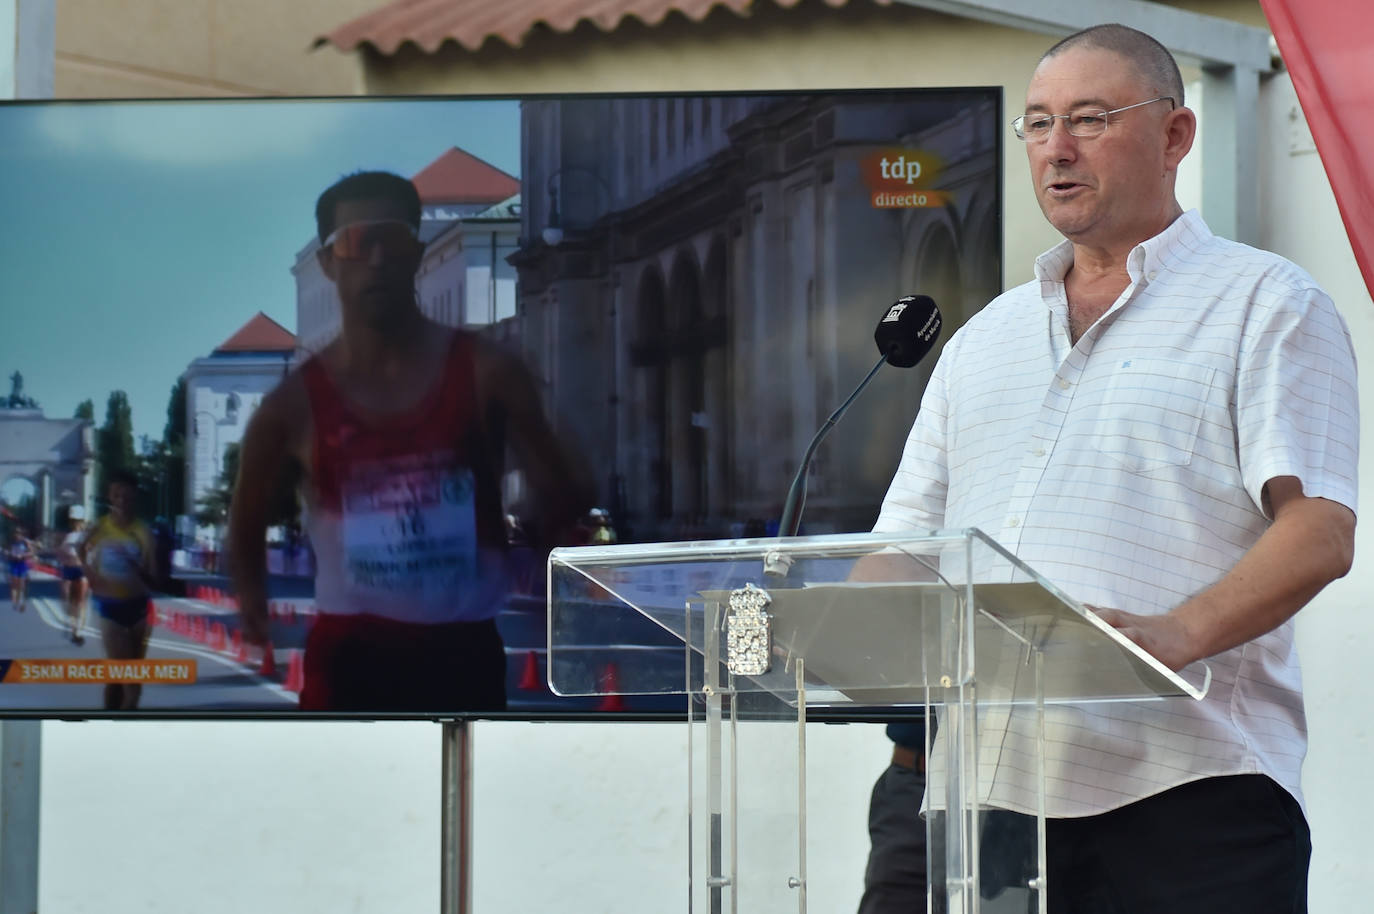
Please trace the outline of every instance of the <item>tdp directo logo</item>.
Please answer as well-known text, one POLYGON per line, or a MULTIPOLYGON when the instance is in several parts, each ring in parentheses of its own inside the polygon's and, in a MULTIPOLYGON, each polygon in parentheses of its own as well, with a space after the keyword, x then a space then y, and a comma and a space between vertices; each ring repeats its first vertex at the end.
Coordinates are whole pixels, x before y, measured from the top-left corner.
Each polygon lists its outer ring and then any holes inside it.
POLYGON ((871 205, 876 208, 919 208, 944 206, 948 201, 945 192, 930 189, 938 177, 942 164, 935 154, 925 150, 902 147, 884 147, 867 153, 860 162, 864 181, 870 192, 871 205))

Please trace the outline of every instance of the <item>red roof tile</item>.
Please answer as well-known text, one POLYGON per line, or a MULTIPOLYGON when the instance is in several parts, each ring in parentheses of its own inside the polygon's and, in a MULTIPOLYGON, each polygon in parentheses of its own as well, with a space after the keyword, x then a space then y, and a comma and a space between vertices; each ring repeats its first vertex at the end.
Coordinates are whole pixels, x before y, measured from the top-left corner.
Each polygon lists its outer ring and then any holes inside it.
POLYGON ((229 338, 216 348, 214 352, 275 352, 294 351, 298 345, 295 336, 262 312, 259 312, 229 338))
MULTIPOLYGON (((698 23, 719 6, 745 18, 759 0, 500 0, 394 0, 317 38, 314 45, 331 44, 346 52, 366 43, 385 55, 393 54, 408 41, 430 54, 436 52, 445 41, 454 41, 470 51, 477 51, 488 38, 498 38, 517 49, 536 26, 542 25, 561 33, 568 33, 585 21, 609 33, 618 28, 627 17, 634 17, 651 28, 660 25, 668 14, 675 12, 698 23)), ((767 0, 777 6, 790 9, 801 0, 767 0)), ((849 0, 823 0, 835 9, 846 5, 849 0)), ((874 0, 886 6, 891 0, 874 0)))
POLYGON ((520 192, 519 179, 456 147, 452 147, 411 178, 424 203, 475 203, 494 204, 520 192))

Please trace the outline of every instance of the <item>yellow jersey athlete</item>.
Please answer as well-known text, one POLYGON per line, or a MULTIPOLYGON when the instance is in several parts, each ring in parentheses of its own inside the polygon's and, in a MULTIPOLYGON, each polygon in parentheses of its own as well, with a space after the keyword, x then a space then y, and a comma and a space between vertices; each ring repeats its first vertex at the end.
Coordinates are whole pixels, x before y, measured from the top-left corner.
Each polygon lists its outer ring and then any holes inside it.
MULTIPOLYGON (((153 536, 147 525, 133 515, 136 493, 136 479, 126 471, 116 471, 111 474, 108 486, 110 512, 101 518, 79 548, 83 568, 89 580, 107 657, 117 660, 138 660, 145 658, 150 630, 147 607, 155 576, 153 536)), ((108 710, 134 710, 137 706, 142 686, 135 684, 106 684, 104 692, 104 707, 108 710)))

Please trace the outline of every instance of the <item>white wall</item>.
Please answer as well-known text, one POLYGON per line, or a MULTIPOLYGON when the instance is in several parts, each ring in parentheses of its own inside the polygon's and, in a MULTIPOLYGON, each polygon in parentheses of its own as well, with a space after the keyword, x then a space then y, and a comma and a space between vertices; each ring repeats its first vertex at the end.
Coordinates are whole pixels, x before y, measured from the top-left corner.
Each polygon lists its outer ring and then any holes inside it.
POLYGON ((516 312, 516 270, 505 259, 518 248, 519 224, 511 222, 497 232, 477 225, 465 237, 468 253, 468 261, 465 284, 465 299, 462 317, 465 324, 474 325, 493 323, 514 316, 516 312), (492 244, 495 235, 495 279, 492 278, 492 244))
POLYGON ((216 364, 216 357, 195 360, 187 371, 187 405, 189 446, 187 453, 187 512, 193 513, 200 498, 218 483, 225 452, 230 445, 241 441, 249 419, 265 395, 281 381, 286 359, 268 356, 259 358, 231 355, 220 357, 224 362, 216 364), (232 413, 227 406, 230 394, 238 397, 238 406, 232 413))
MULTIPOLYGON (((199 914, 436 911, 439 901, 441 727, 430 723, 49 723, 44 724, 39 910, 51 914, 195 911, 199 914)), ((473 910, 479 914, 556 911, 566 914, 669 914, 686 911, 684 731, 676 724, 488 724, 476 726, 473 910)), ((886 764, 890 746, 878 725, 810 726, 810 910, 837 913, 856 908, 867 851, 866 812, 871 783, 886 764)))
POLYGON ((1374 593, 1374 523, 1370 523, 1368 507, 1374 497, 1374 303, 1363 283, 1329 185, 1303 119, 1287 74, 1272 79, 1262 94, 1262 244, 1304 266, 1332 296, 1349 325, 1361 370, 1362 433, 1360 474, 1364 521, 1358 525, 1353 572, 1324 591, 1298 617, 1298 646, 1302 660, 1310 742, 1303 778, 1314 845, 1309 897, 1312 914, 1337 914, 1371 909, 1369 821, 1374 814, 1374 783, 1368 775, 1373 752, 1374 684, 1368 675, 1368 652, 1374 644, 1374 615, 1369 612, 1370 595, 1374 593))

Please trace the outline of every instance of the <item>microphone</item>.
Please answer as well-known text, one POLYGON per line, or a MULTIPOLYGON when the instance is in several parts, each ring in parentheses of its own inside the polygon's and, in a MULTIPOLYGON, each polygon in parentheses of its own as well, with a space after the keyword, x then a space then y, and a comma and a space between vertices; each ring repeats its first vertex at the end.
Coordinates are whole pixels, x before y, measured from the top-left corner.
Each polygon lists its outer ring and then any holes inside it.
POLYGON ((932 348, 942 326, 942 316, 934 301, 926 294, 902 297, 894 303, 880 321, 875 332, 875 340, 886 361, 898 368, 914 367, 932 348))
MULTIPOLYGON (((927 355, 938 338, 942 323, 941 314, 934 300, 925 294, 901 297, 887 309, 878 324, 874 337, 881 355, 879 360, 853 392, 830 416, 810 442, 787 494, 779 527, 778 537, 795 536, 799 528, 801 514, 805 501, 808 470, 819 444, 886 362, 900 368, 913 367, 927 355)), ((791 558, 774 551, 765 558, 765 572, 773 577, 785 575, 791 563, 791 558)))

